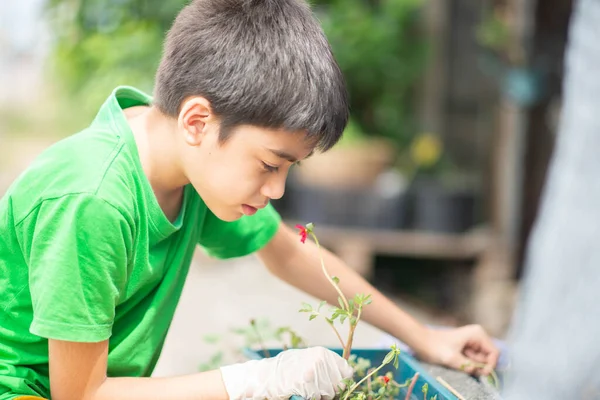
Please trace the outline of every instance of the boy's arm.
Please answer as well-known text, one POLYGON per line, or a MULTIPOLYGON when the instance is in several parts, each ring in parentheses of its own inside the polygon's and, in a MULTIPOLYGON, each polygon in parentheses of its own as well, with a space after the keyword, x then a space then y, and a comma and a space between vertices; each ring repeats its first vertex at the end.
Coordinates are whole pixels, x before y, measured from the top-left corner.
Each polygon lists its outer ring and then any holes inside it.
MULTIPOLYGON (((482 372, 488 374, 496 363, 499 353, 486 333, 476 324, 448 331, 438 331, 427 328, 397 306, 372 286, 358 274, 345 265, 339 258, 321 247, 324 263, 330 275, 340 278, 339 284, 346 297, 351 298, 357 293, 370 294, 372 298, 372 304, 363 309, 363 319, 374 326, 402 340, 425 360, 455 368, 462 368, 469 372, 477 372, 471 361, 489 364, 482 372)), ((325 300, 331 304, 338 305, 337 294, 325 277, 322 271, 317 247, 311 240, 301 243, 298 234, 282 223, 280 228, 272 240, 258 252, 258 256, 272 273, 292 285, 317 298, 325 300)))
POLYGON ((289 398, 293 393, 305 398, 320 397, 324 399, 333 399, 342 382, 353 375, 353 370, 344 359, 332 351, 321 347, 288 350, 280 353, 276 357, 248 361, 222 367, 218 370, 170 378, 106 377, 108 350, 108 341, 93 343, 84 343, 60 341, 49 339, 49 355, 51 399, 56 400, 239 400, 250 398, 266 399, 289 398))
POLYGON ((90 343, 81 343, 60 341, 49 339, 49 346, 51 399, 56 400, 147 400, 155 399, 166 400, 178 400, 229 399, 220 371, 216 370, 191 375, 169 378, 106 378, 108 347, 108 342, 90 343))

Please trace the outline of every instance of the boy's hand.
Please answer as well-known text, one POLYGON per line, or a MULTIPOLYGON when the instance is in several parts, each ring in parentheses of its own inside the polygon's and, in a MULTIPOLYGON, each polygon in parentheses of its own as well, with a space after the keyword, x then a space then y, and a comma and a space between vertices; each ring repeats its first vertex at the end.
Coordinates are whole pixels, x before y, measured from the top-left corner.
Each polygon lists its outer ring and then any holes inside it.
POLYGON ((471 374, 484 375, 489 375, 495 367, 499 357, 499 351, 485 331, 478 325, 468 325, 459 328, 451 329, 428 329, 425 344, 425 348, 417 352, 418 356, 428 362, 439 364, 471 374))
POLYGON ((344 359, 335 353, 322 347, 315 347, 306 349, 293 349, 282 352, 275 357, 228 366, 221 368, 223 380, 230 399, 288 399, 293 395, 298 395, 308 399, 333 399, 337 392, 342 380, 353 377, 353 370, 344 359))

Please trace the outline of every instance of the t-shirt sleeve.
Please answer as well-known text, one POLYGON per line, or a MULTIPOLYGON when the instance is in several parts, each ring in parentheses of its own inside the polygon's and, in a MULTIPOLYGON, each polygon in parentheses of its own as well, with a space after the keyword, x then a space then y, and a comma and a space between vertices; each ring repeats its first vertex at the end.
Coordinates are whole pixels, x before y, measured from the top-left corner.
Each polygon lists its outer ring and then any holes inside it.
POLYGON ((92 195, 78 194, 45 201, 23 221, 29 242, 28 262, 29 268, 29 284, 33 308, 33 319, 30 330, 33 334, 50 339, 80 342, 98 342, 110 338, 117 304, 126 287, 128 260, 131 254, 132 236, 131 225, 122 213, 103 200, 92 195))
POLYGON ((223 259, 244 256, 256 252, 266 245, 273 237, 278 230, 281 220, 280 216, 270 203, 267 207, 259 210, 252 216, 244 216, 237 220, 232 222, 222 221, 208 210, 202 226, 199 242, 199 244, 207 254, 213 257, 223 259))

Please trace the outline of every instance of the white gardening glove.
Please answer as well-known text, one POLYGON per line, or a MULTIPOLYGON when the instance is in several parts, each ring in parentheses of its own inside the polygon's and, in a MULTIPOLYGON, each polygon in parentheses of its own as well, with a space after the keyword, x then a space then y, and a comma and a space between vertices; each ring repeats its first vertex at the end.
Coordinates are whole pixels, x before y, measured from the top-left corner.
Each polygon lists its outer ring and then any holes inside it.
POLYGON ((293 395, 298 395, 308 399, 333 399, 340 387, 344 388, 340 381, 353 377, 353 370, 344 359, 332 351, 322 347, 314 347, 305 349, 294 349, 281 352, 276 357, 250 361, 220 368, 223 380, 230 399, 234 400, 249 399, 276 399, 287 400, 293 395))

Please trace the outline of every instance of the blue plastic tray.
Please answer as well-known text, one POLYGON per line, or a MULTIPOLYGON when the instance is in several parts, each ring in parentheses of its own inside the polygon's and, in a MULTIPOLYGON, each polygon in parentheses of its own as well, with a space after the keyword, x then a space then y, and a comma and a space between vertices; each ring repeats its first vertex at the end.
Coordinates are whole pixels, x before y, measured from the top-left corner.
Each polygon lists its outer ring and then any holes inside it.
MULTIPOLYGON (((457 400, 457 398, 424 370, 416 359, 405 353, 400 353, 399 360, 399 366, 397 370, 390 364, 381 369, 379 374, 384 374, 389 371, 393 372, 395 380, 400 383, 404 383, 408 379, 412 378, 419 371, 419 376, 413 389, 413 393, 410 399, 419 400, 423 400, 423 394, 420 390, 424 384, 428 383, 428 389, 427 400, 436 395, 438 400, 457 400)), ((385 349, 355 349, 351 352, 360 358, 367 359, 371 361, 372 366, 380 365, 389 350, 385 349)), ((245 349, 244 354, 250 359, 259 359, 264 358, 262 350, 245 349)), ((279 348, 267 349, 272 357, 276 355, 283 350, 279 348)), ((407 391, 403 388, 398 399, 404 400, 407 391)), ((332 348, 331 350, 341 355, 343 350, 337 348, 332 348)), ((291 400, 301 400, 302 398, 294 395, 291 400)))

